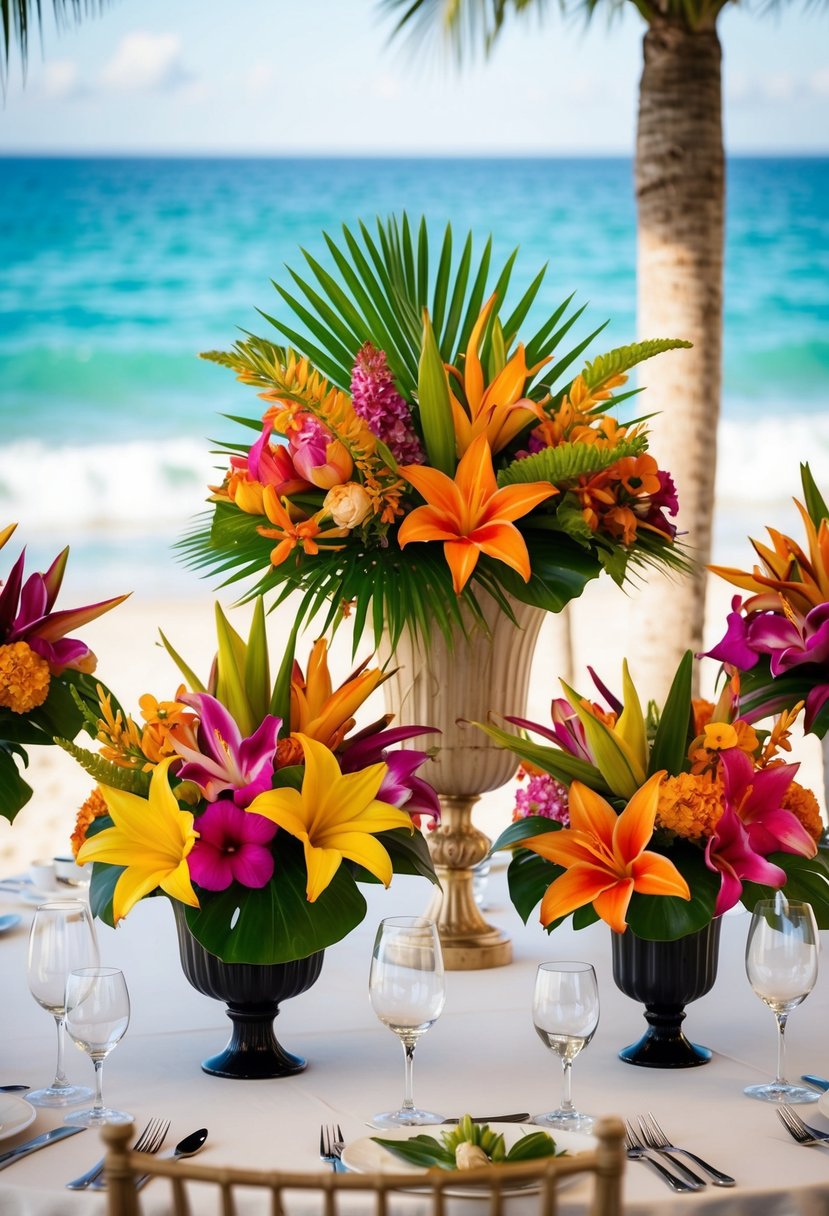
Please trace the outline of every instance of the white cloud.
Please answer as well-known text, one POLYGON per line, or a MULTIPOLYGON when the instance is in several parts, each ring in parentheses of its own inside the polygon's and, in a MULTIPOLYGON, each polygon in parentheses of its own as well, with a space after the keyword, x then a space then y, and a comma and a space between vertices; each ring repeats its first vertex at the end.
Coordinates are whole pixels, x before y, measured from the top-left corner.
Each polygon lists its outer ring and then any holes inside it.
POLYGON ((124 36, 118 45, 112 58, 103 68, 100 79, 103 87, 121 92, 149 92, 170 90, 185 83, 189 77, 182 64, 181 38, 173 34, 159 34, 137 31, 124 36))
POLYGON ((50 100, 64 100, 81 95, 84 91, 80 82, 77 62, 70 60, 59 60, 50 62, 44 65, 41 86, 43 94, 50 100))

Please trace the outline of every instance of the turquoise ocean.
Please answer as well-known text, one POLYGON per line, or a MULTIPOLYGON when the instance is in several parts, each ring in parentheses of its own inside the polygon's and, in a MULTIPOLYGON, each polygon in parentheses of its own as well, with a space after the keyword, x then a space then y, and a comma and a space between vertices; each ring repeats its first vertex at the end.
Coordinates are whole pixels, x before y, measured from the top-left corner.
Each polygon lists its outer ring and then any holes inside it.
MULTIPOLYGON (((497 256, 521 246, 513 282, 524 287, 544 262, 550 267, 535 311, 555 306, 574 291, 577 304, 587 304, 580 335, 610 319, 592 354, 635 338, 635 218, 631 162, 621 159, 476 160, 8 159, 0 161, 0 523, 17 519, 34 568, 68 542, 73 551, 67 581, 95 595, 134 588, 140 596, 203 596, 206 584, 176 561, 169 547, 202 505, 206 484, 216 476, 210 440, 230 433, 219 414, 255 411, 258 401, 230 373, 198 359, 199 351, 230 345, 240 330, 269 331, 258 311, 286 314, 270 281, 289 282, 286 266, 303 271, 302 247, 330 266, 321 232, 338 233, 340 224, 403 212, 426 215, 437 233, 449 218, 457 235, 471 227, 479 249, 491 231, 497 256)), ((798 486, 798 464, 808 458, 825 490, 829 480, 829 159, 735 159, 729 164, 726 269, 725 373, 719 456, 715 554, 718 560, 748 561, 747 533, 761 537, 765 523, 795 523, 787 505, 798 486)))

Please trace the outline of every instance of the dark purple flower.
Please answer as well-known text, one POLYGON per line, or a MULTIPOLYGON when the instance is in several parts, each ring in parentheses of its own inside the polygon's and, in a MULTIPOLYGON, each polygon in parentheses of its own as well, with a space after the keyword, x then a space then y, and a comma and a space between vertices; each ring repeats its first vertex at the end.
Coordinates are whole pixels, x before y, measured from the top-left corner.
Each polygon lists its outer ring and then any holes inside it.
POLYGON ((274 871, 274 858, 269 846, 277 830, 277 825, 260 815, 242 810, 227 798, 211 804, 196 820, 194 825, 199 835, 186 860, 192 881, 206 890, 215 891, 225 890, 235 881, 248 888, 263 888, 270 880, 274 871))
POLYGON ((339 756, 342 773, 359 771, 371 764, 382 762, 387 764, 388 770, 377 795, 378 799, 400 808, 413 816, 428 815, 437 824, 440 819, 440 807, 437 793, 429 783, 415 775, 418 768, 429 758, 427 753, 412 749, 388 751, 394 744, 426 733, 436 733, 432 728, 424 726, 401 726, 395 728, 362 734, 350 744, 346 741, 339 756))

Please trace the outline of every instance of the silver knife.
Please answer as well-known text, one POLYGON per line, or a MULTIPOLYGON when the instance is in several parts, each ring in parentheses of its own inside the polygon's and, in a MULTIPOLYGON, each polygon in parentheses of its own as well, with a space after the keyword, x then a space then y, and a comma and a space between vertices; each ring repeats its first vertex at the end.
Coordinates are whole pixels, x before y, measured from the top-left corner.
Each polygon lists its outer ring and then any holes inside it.
POLYGON ((824 1092, 829 1091, 829 1080, 820 1077, 815 1075, 807 1074, 801 1076, 801 1079, 810 1085, 824 1092))
POLYGON ((86 1130, 86 1127, 65 1125, 51 1130, 15 1148, 0 1154, 0 1170, 5 1167, 51 1143, 76 1134, 86 1130))

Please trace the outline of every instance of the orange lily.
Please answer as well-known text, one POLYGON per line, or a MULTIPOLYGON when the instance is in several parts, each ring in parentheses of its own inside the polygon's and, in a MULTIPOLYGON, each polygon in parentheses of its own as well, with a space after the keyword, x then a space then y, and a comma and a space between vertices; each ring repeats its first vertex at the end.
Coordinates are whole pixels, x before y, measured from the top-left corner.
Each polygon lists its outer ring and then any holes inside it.
POLYGON ((569 791, 570 828, 550 832, 522 841, 520 845, 567 869, 547 889, 541 904, 541 922, 545 926, 589 903, 613 931, 621 933, 627 929, 626 915, 632 893, 691 898, 687 883, 671 861, 662 855, 645 849, 653 834, 660 785, 665 773, 659 772, 651 777, 632 797, 620 815, 600 796, 578 781, 572 781, 569 791))
POLYGON ((527 583, 531 573, 529 555, 523 538, 512 522, 558 491, 550 482, 537 482, 497 488, 489 444, 485 434, 480 434, 461 458, 453 480, 439 470, 420 465, 400 467, 399 473, 426 499, 428 505, 415 508, 404 520, 397 534, 401 548, 413 541, 443 541, 445 556, 452 573, 455 593, 459 595, 472 573, 482 552, 514 568, 527 583))
POLYGON ((769 609, 780 611, 780 602, 775 592, 784 597, 797 611, 807 614, 812 609, 829 600, 829 520, 823 519, 817 529, 803 505, 795 500, 804 524, 809 549, 808 556, 794 539, 771 528, 767 529, 773 548, 754 540, 751 543, 765 568, 765 573, 756 565, 750 573, 732 567, 710 566, 710 570, 736 586, 756 594, 756 598, 746 601, 742 607, 745 612, 769 609))
POLYGON ((526 382, 551 359, 551 355, 532 367, 527 367, 524 346, 520 344, 490 385, 485 388, 483 371, 478 352, 482 335, 496 300, 494 293, 482 309, 469 338, 462 374, 453 368, 448 369, 461 381, 466 402, 465 407, 450 388, 450 398, 458 451, 462 456, 479 435, 486 434, 492 452, 498 452, 535 418, 544 421, 538 405, 523 395, 526 382))
POLYGON ((324 744, 333 752, 338 747, 344 736, 354 723, 353 713, 391 673, 384 673, 379 669, 365 670, 367 660, 334 692, 327 661, 327 641, 319 638, 314 644, 308 663, 306 678, 298 663, 294 663, 291 685, 291 733, 301 732, 305 736, 324 744))
MULTIPOLYGON (((299 548, 305 553, 312 556, 318 554, 320 549, 319 541, 326 541, 333 537, 347 537, 349 529, 339 528, 320 529, 320 521, 328 513, 323 509, 304 521, 295 522, 273 486, 266 485, 262 494, 264 510, 270 522, 277 526, 270 528, 260 526, 257 530, 262 536, 279 542, 271 552, 270 559, 273 566, 281 565, 295 548, 299 548)), ((344 547, 326 544, 322 548, 338 550, 344 547)))

